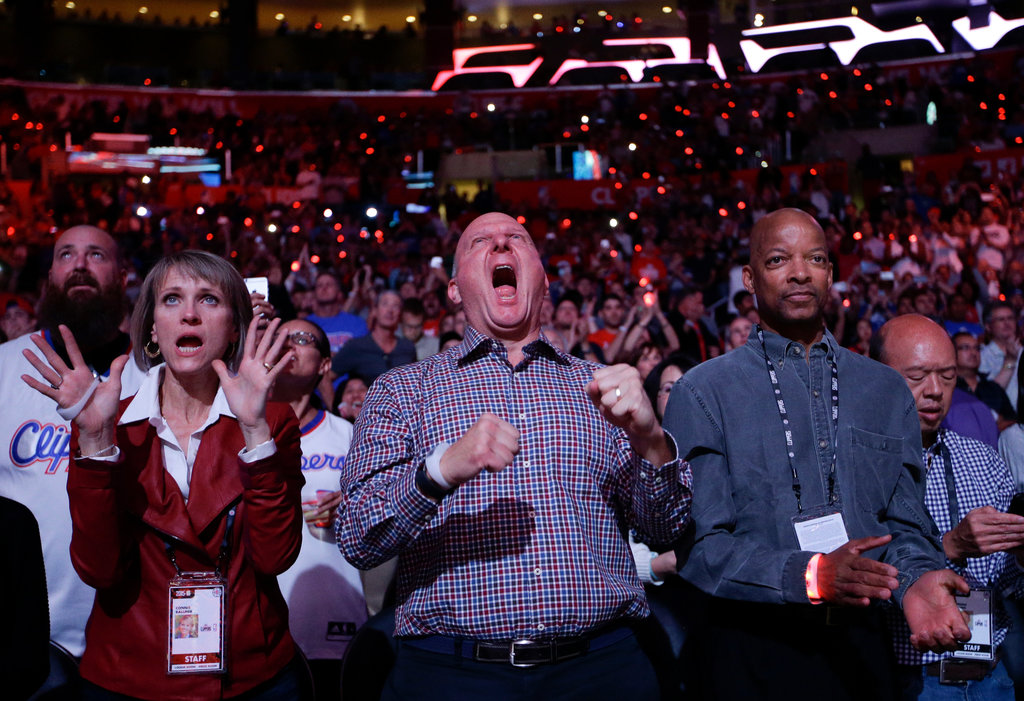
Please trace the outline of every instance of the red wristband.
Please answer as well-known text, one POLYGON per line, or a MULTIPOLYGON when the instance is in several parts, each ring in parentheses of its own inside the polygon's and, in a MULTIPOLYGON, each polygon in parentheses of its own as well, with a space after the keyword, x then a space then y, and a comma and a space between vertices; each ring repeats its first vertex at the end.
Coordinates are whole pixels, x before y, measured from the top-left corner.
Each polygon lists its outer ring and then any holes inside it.
POLYGON ((818 568, 820 561, 823 556, 821 553, 816 553, 810 560, 805 573, 806 591, 810 603, 815 604, 820 604, 823 600, 820 595, 818 584, 818 568))

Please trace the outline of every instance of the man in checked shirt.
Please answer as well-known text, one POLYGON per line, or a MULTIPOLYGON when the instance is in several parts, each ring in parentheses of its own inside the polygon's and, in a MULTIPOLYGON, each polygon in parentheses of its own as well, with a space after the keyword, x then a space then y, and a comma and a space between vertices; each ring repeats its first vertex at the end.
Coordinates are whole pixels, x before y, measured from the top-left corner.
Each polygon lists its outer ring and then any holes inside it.
MULTIPOLYGON (((939 426, 949 409, 956 380, 956 358, 954 346, 943 328, 921 315, 903 315, 884 324, 874 344, 878 358, 901 373, 909 385, 918 410, 927 476, 925 505, 942 534, 947 566, 963 576, 973 590, 986 590, 991 600, 991 641, 978 631, 965 647, 971 659, 956 659, 952 653, 920 653, 911 646, 904 617, 896 612, 889 617, 889 625, 899 668, 898 680, 902 699, 1014 699, 1013 686, 996 649, 1005 639, 1009 622, 1002 604, 1003 597, 1024 595, 1024 579, 1016 554, 1024 552, 1024 517, 1006 513, 1015 486, 1009 471, 993 447, 939 426)), ((987 605, 968 605, 974 619, 989 611, 987 605)))
POLYGON ((373 382, 358 419, 341 484, 344 493, 337 524, 339 547, 353 565, 368 569, 398 554, 396 633, 399 653, 383 697, 392 699, 509 698, 655 698, 658 693, 654 672, 629 629, 649 611, 625 535, 631 527, 652 547, 670 545, 689 523, 690 470, 658 423, 635 368, 623 365, 603 367, 558 352, 540 332, 540 313, 548 282, 531 236, 513 217, 491 212, 472 221, 459 240, 448 296, 466 310, 467 330, 462 344, 418 363, 390 371, 373 382))

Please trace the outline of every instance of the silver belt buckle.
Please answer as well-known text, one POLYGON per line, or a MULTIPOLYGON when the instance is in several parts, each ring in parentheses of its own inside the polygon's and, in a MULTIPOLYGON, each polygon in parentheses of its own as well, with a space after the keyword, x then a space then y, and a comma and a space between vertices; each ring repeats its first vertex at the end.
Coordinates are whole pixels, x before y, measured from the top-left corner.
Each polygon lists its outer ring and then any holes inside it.
POLYGON ((509 664, 515 667, 526 668, 534 666, 538 663, 535 662, 517 662, 516 659, 517 646, 522 645, 532 645, 534 641, 526 639, 514 640, 510 645, 509 654, 509 664))
POLYGON ((939 678, 940 684, 947 685, 963 685, 970 681, 979 681, 987 676, 987 672, 979 678, 975 676, 984 663, 983 661, 973 660, 965 660, 954 658, 943 658, 940 662, 940 674, 939 678), (968 676, 965 673, 968 669, 975 673, 968 676))

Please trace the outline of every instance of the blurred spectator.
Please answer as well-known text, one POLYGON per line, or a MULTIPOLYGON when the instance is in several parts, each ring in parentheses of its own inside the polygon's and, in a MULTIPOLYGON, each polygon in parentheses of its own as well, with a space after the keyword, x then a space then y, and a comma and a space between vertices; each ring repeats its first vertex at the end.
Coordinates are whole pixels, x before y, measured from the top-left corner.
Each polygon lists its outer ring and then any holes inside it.
POLYGON ((441 321, 438 328, 442 336, 447 333, 453 332, 462 337, 465 331, 466 319, 464 311, 460 308, 453 313, 446 315, 441 321))
POLYGON ((1017 369, 1021 354, 1021 345, 1019 341, 1018 322, 1016 313, 1010 303, 995 301, 989 308, 986 318, 986 328, 990 341, 982 347, 979 371, 1004 389, 1016 411, 1018 402, 1017 369))
POLYGON ((744 289, 736 292, 733 296, 732 300, 738 316, 747 316, 753 323, 757 323, 758 317, 755 298, 751 293, 744 289))
POLYGON ((21 297, 9 297, 0 320, 0 329, 3 335, 2 341, 11 340, 36 330, 36 317, 33 308, 21 297))
POLYGON ((595 331, 589 334, 588 340, 600 346, 606 352, 620 333, 626 316, 626 309, 621 298, 613 293, 604 297, 597 315, 601 326, 595 331))
POLYGON ((403 302, 397 292, 385 290, 378 295, 369 320, 371 330, 368 334, 350 339, 334 357, 331 368, 332 378, 346 377, 351 373, 359 374, 371 383, 381 374, 392 368, 416 361, 416 348, 412 342, 397 335, 403 302))
POLYGON ((983 206, 981 210, 976 226, 972 227, 970 235, 971 245, 975 247, 977 259, 980 265, 983 261, 990 269, 1001 270, 1005 265, 1005 253, 1009 248, 1011 241, 1009 230, 1000 220, 992 206, 983 206))
POLYGON ((354 423, 363 404, 368 388, 368 383, 363 377, 357 374, 351 374, 341 382, 334 396, 335 400, 332 409, 335 414, 354 423))
POLYGON ((586 319, 581 317, 582 298, 580 294, 574 290, 568 290, 562 296, 555 307, 551 325, 543 329, 544 333, 553 346, 567 353, 572 353, 580 339, 586 337, 586 319))
POLYGON ((724 347, 725 351, 730 351, 745 345, 754 326, 753 322, 745 315, 738 315, 730 321, 726 328, 726 332, 724 340, 724 347))
POLYGON ((944 325, 947 332, 950 336, 960 333, 966 333, 975 338, 980 338, 984 331, 981 325, 968 319, 971 307, 967 298, 963 293, 955 292, 948 296, 944 325))
POLYGON ((661 309, 659 298, 656 292, 643 292, 629 309, 623 328, 611 345, 607 354, 608 362, 628 362, 635 358, 638 348, 647 344, 657 348, 661 356, 679 350, 680 346, 676 333, 661 309))
MULTIPOLYGON (((1015 423, 1003 430, 999 437, 998 448, 1001 456, 1010 468, 1013 475, 1017 492, 1024 492, 1024 423, 1022 419, 1021 411, 1018 410, 1015 423)), ((1024 368, 1018 368, 1015 384, 1019 387, 1024 381, 1024 368)))
POLYGON ((305 318, 322 328, 328 336, 332 355, 336 354, 350 339, 367 334, 366 324, 361 318, 342 310, 345 300, 340 284, 334 274, 329 272, 321 272, 316 278, 312 302, 312 313, 305 318))
POLYGON ((871 322, 866 318, 862 318, 857 321, 855 329, 855 335, 856 339, 853 345, 849 346, 849 350, 866 356, 869 355, 873 333, 873 328, 871 322))
POLYGON ((461 343, 462 338, 456 331, 450 331, 443 334, 440 338, 440 347, 439 352, 445 351, 461 343))
POLYGON ((968 332, 960 332, 951 336, 956 355, 957 388, 971 394, 980 400, 990 409, 1000 431, 1016 422, 1016 414, 1004 390, 997 383, 993 382, 979 372, 980 360, 980 342, 968 332))
POLYGON ((644 387, 660 421, 664 419, 664 411, 675 383, 688 371, 694 367, 693 361, 683 354, 678 352, 670 355, 651 370, 644 382, 644 387))
POLYGON ((654 368, 658 366, 663 360, 663 355, 659 346, 648 341, 641 344, 634 352, 630 359, 629 364, 637 368, 640 374, 641 380, 646 380, 654 368))
POLYGON ((417 360, 421 360, 438 352, 439 347, 438 338, 424 333, 424 324, 426 315, 423 303, 418 297, 411 297, 403 300, 402 304, 401 321, 400 329, 402 337, 412 342, 415 346, 417 360))
POLYGON ((680 350, 698 362, 702 362, 721 353, 717 339, 708 328, 704 320, 705 308, 702 291, 692 287, 683 290, 679 295, 674 309, 669 316, 669 320, 679 340, 680 350))

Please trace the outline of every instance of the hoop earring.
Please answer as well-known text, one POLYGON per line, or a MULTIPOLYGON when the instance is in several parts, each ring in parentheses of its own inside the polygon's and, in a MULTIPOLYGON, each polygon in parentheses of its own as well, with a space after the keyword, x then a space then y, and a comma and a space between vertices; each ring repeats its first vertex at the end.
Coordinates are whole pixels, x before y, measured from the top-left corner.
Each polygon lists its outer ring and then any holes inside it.
POLYGON ((159 346, 152 338, 151 340, 146 342, 143 347, 143 351, 148 358, 153 359, 160 357, 161 353, 159 346))

